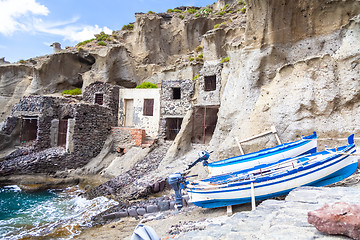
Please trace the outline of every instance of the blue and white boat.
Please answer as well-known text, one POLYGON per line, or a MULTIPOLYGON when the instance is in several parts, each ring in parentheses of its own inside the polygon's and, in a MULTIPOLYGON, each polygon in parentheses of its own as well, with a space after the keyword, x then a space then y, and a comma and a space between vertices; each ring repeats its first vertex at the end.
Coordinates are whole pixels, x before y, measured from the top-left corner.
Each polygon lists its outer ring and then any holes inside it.
POLYGON ((359 157, 352 154, 355 153, 354 135, 348 136, 348 145, 300 157, 284 159, 274 163, 261 165, 248 169, 228 174, 216 176, 201 180, 186 183, 187 190, 192 202, 197 206, 205 208, 212 208, 251 202, 252 189, 256 200, 261 200, 277 196, 285 195, 295 188, 302 186, 325 186, 342 180, 353 174, 357 168, 359 157))
POLYGON ((282 159, 287 158, 313 153, 315 153, 317 149, 317 136, 315 131, 313 134, 305 137, 303 136, 301 140, 293 142, 282 144, 272 148, 263 149, 263 150, 222 160, 209 163, 207 165, 209 176, 214 176, 250 168, 254 167, 258 165, 270 163, 278 161, 282 159))

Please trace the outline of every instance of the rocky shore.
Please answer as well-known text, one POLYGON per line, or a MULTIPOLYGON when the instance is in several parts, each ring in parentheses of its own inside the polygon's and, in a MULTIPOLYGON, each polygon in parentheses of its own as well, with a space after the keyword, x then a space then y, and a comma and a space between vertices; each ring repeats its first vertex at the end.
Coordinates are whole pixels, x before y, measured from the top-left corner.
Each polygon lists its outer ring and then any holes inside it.
POLYGON ((130 239, 133 232, 137 224, 141 223, 153 227, 159 236, 163 239, 173 238, 178 239, 192 239, 201 240, 224 239, 285 239, 292 235, 292 239, 348 239, 347 237, 336 235, 328 235, 320 232, 312 225, 308 223, 308 212, 321 208, 325 204, 332 204, 338 202, 345 202, 360 205, 359 192, 360 194, 360 175, 358 171, 353 176, 338 183, 327 187, 304 187, 298 188, 289 193, 285 198, 271 199, 261 202, 257 202, 257 209, 252 212, 250 204, 237 205, 233 207, 234 214, 230 217, 226 217, 226 208, 204 209, 193 206, 186 207, 179 211, 174 210, 159 212, 153 215, 140 216, 136 218, 132 217, 124 218, 107 224, 101 227, 93 228, 84 231, 77 239, 130 239))

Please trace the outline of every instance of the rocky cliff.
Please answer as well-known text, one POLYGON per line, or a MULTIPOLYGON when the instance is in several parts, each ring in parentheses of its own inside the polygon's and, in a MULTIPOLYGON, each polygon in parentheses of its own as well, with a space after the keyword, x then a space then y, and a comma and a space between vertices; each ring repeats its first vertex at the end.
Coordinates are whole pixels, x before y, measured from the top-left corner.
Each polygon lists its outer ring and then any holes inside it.
MULTIPOLYGON (((144 81, 148 81, 158 84, 161 80, 192 79, 196 74, 204 75, 213 70, 220 78, 218 121, 212 138, 207 148, 215 151, 213 159, 240 154, 235 141, 235 137, 242 139, 260 133, 274 125, 283 141, 289 141, 313 131, 324 137, 344 137, 351 133, 359 134, 360 66, 360 2, 356 0, 322 0, 318 1, 272 0, 247 0, 245 5, 244 1, 220 0, 211 6, 199 9, 194 13, 188 12, 186 7, 179 8, 182 12, 136 14, 136 21, 132 27, 117 31, 106 41, 106 46, 99 46, 95 40, 78 47, 71 48, 52 55, 27 60, 25 63, 9 64, 3 63, 0 67, 0 103, 3 107, 0 120, 4 120, 8 116, 12 106, 24 95, 57 93, 72 87, 85 87, 94 82, 101 81, 131 88, 144 81), (229 61, 220 61, 228 56, 229 61)), ((160 172, 177 159, 189 149, 190 117, 184 117, 182 129, 160 166, 160 172)), ((252 142, 248 149, 274 145, 275 139, 270 138, 252 142)), ((199 80, 193 80, 197 82, 193 103, 199 103, 199 80)))

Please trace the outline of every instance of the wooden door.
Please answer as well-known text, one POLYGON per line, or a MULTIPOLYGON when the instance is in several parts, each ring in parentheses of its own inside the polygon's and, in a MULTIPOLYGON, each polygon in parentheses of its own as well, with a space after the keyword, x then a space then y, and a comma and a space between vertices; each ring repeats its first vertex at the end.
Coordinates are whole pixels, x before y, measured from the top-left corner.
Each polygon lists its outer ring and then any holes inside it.
POLYGON ((59 122, 58 139, 58 146, 64 146, 65 148, 66 144, 67 131, 68 123, 68 119, 61 119, 59 122))
POLYGON ((129 127, 133 126, 133 118, 134 106, 133 99, 125 99, 125 126, 129 127))

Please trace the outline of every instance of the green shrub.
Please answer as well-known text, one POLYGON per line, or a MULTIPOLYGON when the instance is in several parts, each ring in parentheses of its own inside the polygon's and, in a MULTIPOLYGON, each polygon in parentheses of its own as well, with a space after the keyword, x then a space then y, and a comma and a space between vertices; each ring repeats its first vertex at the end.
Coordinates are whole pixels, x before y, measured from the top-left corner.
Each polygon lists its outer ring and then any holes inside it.
POLYGON ((70 90, 66 90, 62 92, 62 94, 75 95, 80 95, 81 93, 81 89, 77 88, 70 90))
POLYGON ((193 16, 198 17, 201 15, 198 13, 197 13, 193 16))
POLYGON ((199 74, 198 74, 194 76, 193 79, 194 80, 198 79, 199 78, 199 74))
POLYGON ((216 14, 223 16, 224 15, 225 15, 226 12, 224 11, 222 11, 216 14))
POLYGON ((199 58, 203 59, 203 54, 199 54, 198 57, 199 58))
POLYGON ((148 11, 148 14, 156 14, 156 13, 152 11, 148 11))
POLYGON ((203 46, 200 45, 196 47, 195 51, 198 52, 202 51, 203 50, 203 46))
POLYGON ((212 15, 212 9, 208 8, 203 8, 205 9, 202 9, 199 11, 203 16, 208 17, 211 13, 212 15))
POLYGON ((111 40, 110 35, 106 34, 103 32, 99 33, 101 34, 95 34, 96 40, 99 41, 109 41, 111 40))
POLYGON ((186 17, 183 15, 179 15, 179 18, 184 19, 186 17))
POLYGON ((26 62, 26 61, 22 59, 18 61, 20 62, 18 63, 25 64, 26 62))
POLYGON ((239 11, 244 14, 246 11, 246 7, 245 6, 239 11))
POLYGON ((189 61, 194 61, 195 60, 192 56, 191 58, 190 56, 189 61))
POLYGON ((87 40, 86 40, 77 44, 76 47, 79 47, 91 42, 96 39, 93 39, 95 38, 87 40))
POLYGON ((182 13, 182 11, 178 9, 174 9, 173 12, 180 13, 182 13))
POLYGON ((144 82, 139 85, 135 87, 139 89, 141 88, 143 89, 146 88, 157 88, 157 85, 153 83, 149 82, 144 82))
POLYGON ((106 42, 100 41, 99 40, 98 45, 102 46, 106 46, 108 44, 104 43, 106 42))
POLYGON ((238 2, 238 4, 242 5, 246 5, 246 3, 245 2, 241 0, 241 1, 238 2))
POLYGON ((78 51, 82 51, 84 49, 82 47, 78 47, 78 51))
POLYGON ((221 24, 216 24, 215 26, 214 24, 214 29, 215 29, 219 28, 221 24))
POLYGON ((134 26, 133 24, 127 24, 129 25, 124 25, 122 28, 122 30, 133 30, 134 26))
POLYGON ((220 63, 224 63, 229 61, 229 57, 227 56, 223 58, 220 62, 220 63))
POLYGON ((232 13, 234 11, 229 11, 226 13, 232 13))
POLYGON ((168 8, 167 13, 171 13, 175 11, 173 9, 169 9, 168 8))
POLYGON ((228 4, 226 4, 223 9, 224 10, 230 5, 228 4))
POLYGON ((197 10, 192 8, 191 8, 187 10, 188 13, 193 14, 197 12, 197 10))

